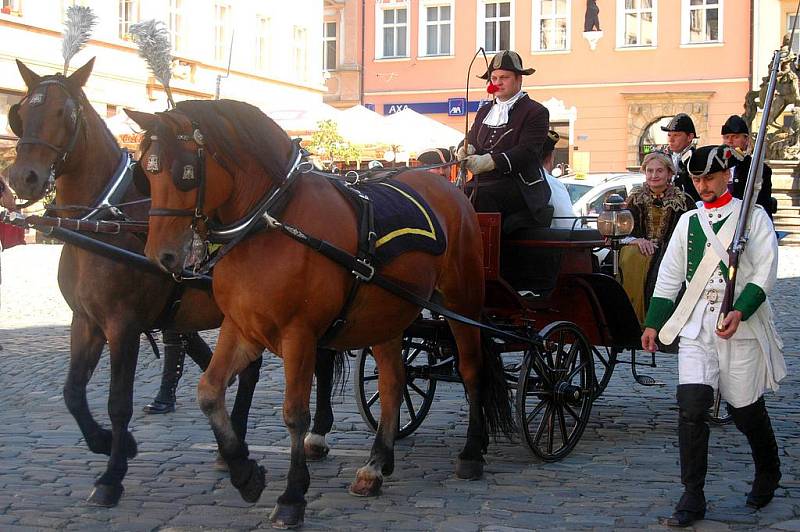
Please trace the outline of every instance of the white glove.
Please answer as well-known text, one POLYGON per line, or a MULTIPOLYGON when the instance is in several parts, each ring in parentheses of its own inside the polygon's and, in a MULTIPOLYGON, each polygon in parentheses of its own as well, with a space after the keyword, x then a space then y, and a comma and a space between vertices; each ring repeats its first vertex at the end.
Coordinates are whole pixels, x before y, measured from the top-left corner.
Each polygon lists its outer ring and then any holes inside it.
POLYGON ((480 174, 495 169, 495 164, 492 158, 491 154, 485 154, 481 155, 470 155, 465 158, 465 167, 474 174, 480 174))
POLYGON ((468 143, 466 150, 463 145, 457 149, 456 155, 459 162, 464 159, 469 155, 472 155, 476 153, 476 150, 474 146, 468 143))

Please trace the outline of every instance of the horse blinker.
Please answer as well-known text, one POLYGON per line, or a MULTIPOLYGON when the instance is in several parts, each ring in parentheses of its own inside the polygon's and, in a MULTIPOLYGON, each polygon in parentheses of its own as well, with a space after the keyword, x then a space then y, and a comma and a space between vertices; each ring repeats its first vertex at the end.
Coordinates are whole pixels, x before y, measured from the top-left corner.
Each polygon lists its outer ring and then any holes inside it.
POLYGON ((23 123, 19 113, 20 104, 18 103, 11 106, 8 113, 8 124, 12 131, 16 136, 21 138, 23 135, 23 123))

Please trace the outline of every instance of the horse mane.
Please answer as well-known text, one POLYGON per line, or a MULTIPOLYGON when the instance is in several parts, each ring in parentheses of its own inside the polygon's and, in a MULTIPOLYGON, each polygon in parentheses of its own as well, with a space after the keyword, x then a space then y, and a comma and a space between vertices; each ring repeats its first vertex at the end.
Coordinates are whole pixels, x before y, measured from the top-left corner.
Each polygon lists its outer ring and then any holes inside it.
POLYGON ((242 154, 248 155, 277 184, 285 179, 288 168, 288 159, 291 153, 291 140, 281 127, 255 106, 241 101, 223 99, 221 100, 190 100, 179 102, 176 106, 176 110, 185 115, 192 121, 198 124, 207 145, 211 146, 234 165, 246 171, 247 159, 242 154))

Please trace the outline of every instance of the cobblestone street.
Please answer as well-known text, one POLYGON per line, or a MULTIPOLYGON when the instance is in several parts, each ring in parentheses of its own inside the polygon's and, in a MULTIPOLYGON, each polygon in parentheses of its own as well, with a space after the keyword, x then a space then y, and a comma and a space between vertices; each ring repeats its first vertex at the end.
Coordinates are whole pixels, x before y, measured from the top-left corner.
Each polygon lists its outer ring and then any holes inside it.
MULTIPOLYGON (((161 367, 144 338, 139 355, 131 430, 138 442, 139 455, 130 462, 121 503, 113 509, 93 507, 84 502, 105 466, 105 456, 91 454, 63 400, 61 392, 68 364, 70 313, 57 289, 56 272, 60 246, 28 245, 2 253, 2 307, 0 311, 0 507, 0 530, 249 530, 269 528, 269 514, 284 485, 289 462, 288 437, 281 414, 283 375, 280 358, 267 355, 255 395, 248 433, 251 455, 267 468, 267 487, 257 504, 244 503, 226 473, 214 469, 214 438, 195 400, 199 369, 190 363, 179 386, 177 412, 161 416, 146 416, 141 409, 158 391, 161 367)), ((466 434, 467 410, 461 386, 441 382, 432 410, 418 432, 396 444, 395 473, 385 481, 380 497, 367 499, 350 496, 346 490, 368 453, 373 437, 360 417, 353 395, 352 373, 343 395, 334 397, 335 425, 328 439, 333 451, 325 461, 310 464, 311 478, 304 530, 445 530, 460 531, 661 529, 657 517, 670 514, 680 494, 675 402, 676 360, 673 355, 658 355, 658 368, 639 370, 667 383, 664 387, 637 386, 626 365, 618 366, 606 392, 595 403, 587 429, 575 450, 563 462, 540 464, 520 441, 501 440, 490 445, 484 479, 472 482, 456 480, 453 466, 466 434)), ((790 374, 778 392, 767 399, 781 452, 783 478, 774 502, 761 511, 753 511, 744 505, 753 472, 747 441, 733 426, 712 427, 707 488, 710 512, 695 530, 800 530, 800 322, 797 317, 800 288, 800 248, 780 248, 779 281, 772 297, 790 374)), ((104 355, 89 387, 89 405, 99 420, 107 425, 108 357, 104 355)), ((216 332, 203 334, 213 344, 216 332)), ((235 386, 228 392, 231 405, 235 386)))

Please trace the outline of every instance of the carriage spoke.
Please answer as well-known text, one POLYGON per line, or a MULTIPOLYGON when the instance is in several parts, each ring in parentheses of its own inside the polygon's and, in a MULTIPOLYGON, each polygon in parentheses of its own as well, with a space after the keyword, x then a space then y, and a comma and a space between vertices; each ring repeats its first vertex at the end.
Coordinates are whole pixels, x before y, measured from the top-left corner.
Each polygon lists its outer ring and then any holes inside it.
POLYGON ((588 362, 584 362, 579 365, 571 372, 570 373, 565 380, 570 383, 574 377, 580 373, 583 369, 584 368, 588 366, 588 362))
POLYGON ((376 401, 379 397, 379 391, 376 391, 367 401, 367 407, 371 407, 376 401))
POLYGON ((420 348, 416 347, 414 347, 412 352, 410 352, 410 354, 406 356, 406 363, 407 365, 412 363, 418 356, 421 352, 422 352, 420 348))
POLYGON ((416 393, 422 397, 426 397, 427 393, 417 386, 412 382, 407 382, 407 386, 412 388, 416 393))
POLYGON ((407 386, 403 393, 407 409, 412 420, 416 418, 416 414, 407 386))
POLYGON ((579 350, 579 344, 575 341, 570 348, 567 358, 566 362, 563 366, 564 369, 569 370, 569 368, 573 367, 579 350))
POLYGON ((378 379, 380 377, 376 374, 372 375, 370 375, 364 376, 362 380, 365 381, 373 381, 378 379))
POLYGON ((557 406, 558 412, 558 419, 563 445, 567 444, 568 439, 566 427, 566 422, 563 407, 559 405, 557 406))
POLYGON ((548 417, 552 407, 552 403, 547 402, 547 407, 541 421, 540 422, 534 437, 534 446, 538 446, 539 442, 541 439, 544 432, 545 426, 546 421, 548 417))
POLYGON ((527 424, 531 424, 536 416, 546 404, 550 404, 548 402, 542 401, 541 401, 527 417, 526 422, 527 424))
POLYGON ((573 410, 571 406, 567 404, 562 405, 566 411, 570 414, 570 416, 574 418, 576 422, 580 422, 580 418, 577 413, 573 410))
POLYGON ((548 443, 547 450, 548 454, 553 454, 554 435, 555 423, 554 419, 555 415, 555 404, 550 410, 550 415, 547 417, 548 421, 548 443))

